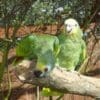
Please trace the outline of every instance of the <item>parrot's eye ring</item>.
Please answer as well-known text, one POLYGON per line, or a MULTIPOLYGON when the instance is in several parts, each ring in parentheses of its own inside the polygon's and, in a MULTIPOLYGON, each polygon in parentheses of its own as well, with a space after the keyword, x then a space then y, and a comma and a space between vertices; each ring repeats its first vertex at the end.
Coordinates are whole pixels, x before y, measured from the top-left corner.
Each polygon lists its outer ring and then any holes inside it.
POLYGON ((48 68, 45 68, 44 71, 47 72, 48 70, 48 68))

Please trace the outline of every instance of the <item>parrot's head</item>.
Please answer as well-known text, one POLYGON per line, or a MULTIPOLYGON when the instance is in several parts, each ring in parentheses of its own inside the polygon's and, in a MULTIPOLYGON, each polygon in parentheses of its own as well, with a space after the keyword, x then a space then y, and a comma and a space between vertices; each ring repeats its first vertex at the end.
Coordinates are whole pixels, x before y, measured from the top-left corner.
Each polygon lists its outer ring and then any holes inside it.
POLYGON ((78 32, 80 29, 80 27, 78 23, 75 19, 70 18, 70 19, 65 20, 64 25, 65 29, 65 33, 68 35, 77 35, 78 33, 78 35, 82 32, 78 32))
POLYGON ((34 72, 34 75, 37 77, 43 77, 47 75, 53 68, 55 63, 55 55, 54 57, 53 52, 48 50, 48 51, 42 54, 39 54, 37 59, 36 68, 34 72))

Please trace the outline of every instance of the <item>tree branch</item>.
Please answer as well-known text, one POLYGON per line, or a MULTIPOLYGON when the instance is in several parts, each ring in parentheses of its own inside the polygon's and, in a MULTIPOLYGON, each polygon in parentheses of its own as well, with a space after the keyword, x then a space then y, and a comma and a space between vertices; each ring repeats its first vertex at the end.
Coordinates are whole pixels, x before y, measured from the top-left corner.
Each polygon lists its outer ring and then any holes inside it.
POLYGON ((66 93, 77 94, 90 96, 98 98, 100 98, 100 79, 90 77, 82 75, 76 72, 69 72, 64 69, 56 67, 49 73, 48 74, 46 77, 40 78, 36 78, 34 75, 34 70, 35 68, 33 67, 34 63, 34 61, 31 61, 23 60, 21 63, 16 66, 16 74, 21 81, 26 83, 42 86, 49 87, 54 89, 63 93, 66 93))

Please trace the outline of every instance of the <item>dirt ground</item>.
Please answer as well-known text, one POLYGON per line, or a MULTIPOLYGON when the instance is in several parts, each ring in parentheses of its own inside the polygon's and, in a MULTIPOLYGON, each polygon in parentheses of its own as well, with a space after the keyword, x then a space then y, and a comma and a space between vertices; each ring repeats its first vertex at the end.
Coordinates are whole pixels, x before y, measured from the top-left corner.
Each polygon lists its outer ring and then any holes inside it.
MULTIPOLYGON (((26 84, 25 84, 18 80, 18 77, 17 79, 14 69, 14 67, 11 63, 9 66, 9 70, 11 81, 11 88, 12 86, 11 94, 9 100, 36 100, 36 87, 34 85, 26 84)), ((87 45, 88 53, 91 57, 89 60, 89 61, 88 65, 91 70, 89 74, 87 74, 91 76, 92 77, 96 77, 94 76, 99 77, 100 75, 100 41, 96 42, 96 44, 94 45, 95 41, 95 39, 93 35, 91 35, 87 42, 88 42, 88 47, 87 45), (94 46, 94 50, 93 47, 93 45, 94 46)), ((57 30, 57 26, 56 25, 54 26, 43 27, 41 26, 42 27, 25 26, 21 28, 19 29, 21 30, 18 30, 17 36, 21 36, 32 32, 42 33, 42 32, 46 34, 50 33, 54 35, 55 34, 57 30)), ((7 94, 8 90, 8 75, 6 71, 5 72, 5 73, 2 84, 2 87, 0 91, 0 100, 4 100, 4 98, 7 94)), ((66 94, 63 98, 63 100, 94 100, 93 98, 85 96, 81 96, 73 95, 66 94)), ((9 53, 9 58, 15 55, 15 49, 11 49, 9 53)), ((4 29, 0 27, 0 38, 4 37, 4 29)), ((40 100, 48 100, 48 98, 42 97, 41 96, 40 100)), ((2 53, 0 53, 0 57, 2 60, 2 53)), ((9 30, 12 35, 12 28, 9 30)))

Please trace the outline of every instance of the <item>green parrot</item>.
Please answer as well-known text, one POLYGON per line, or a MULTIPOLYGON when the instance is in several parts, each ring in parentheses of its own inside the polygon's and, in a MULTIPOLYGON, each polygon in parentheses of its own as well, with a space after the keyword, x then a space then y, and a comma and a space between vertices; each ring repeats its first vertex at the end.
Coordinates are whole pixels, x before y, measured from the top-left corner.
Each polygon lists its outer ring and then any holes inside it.
MULTIPOLYGON (((86 58, 86 46, 85 41, 81 38, 83 38, 83 33, 78 23, 75 19, 70 18, 70 19, 65 20, 64 24, 64 28, 65 28, 64 32, 61 32, 61 34, 59 34, 57 38, 59 39, 59 41, 60 49, 56 59, 57 59, 56 62, 56 64, 57 66, 65 68, 68 71, 72 71, 72 72, 76 70, 78 71, 79 70, 81 65, 84 61, 86 58)), ((53 92, 50 88, 44 88, 42 92, 43 95, 46 96, 52 96, 56 94, 54 93, 53 95, 54 90, 53 92)), ((80 72, 81 74, 82 69, 80 72)), ((58 94, 59 96, 59 93, 58 94)))
POLYGON ((29 35, 25 37, 20 41, 16 47, 16 56, 19 58, 28 59, 32 60, 30 59, 36 59, 36 65, 33 67, 35 67, 34 74, 38 77, 42 77, 49 73, 53 68, 55 66, 56 58, 57 55, 59 50, 59 42, 57 37, 55 36, 44 34, 32 34, 30 35, 29 35))
MULTIPOLYGON (((55 36, 44 34, 33 34, 29 35, 25 37, 20 41, 16 47, 16 53, 17 59, 21 60, 18 58, 31 60, 35 59, 36 60, 36 64, 33 65, 34 75, 37 77, 43 77, 47 75, 55 66, 56 60, 56 58, 59 52, 59 41, 57 37, 55 36)), ((16 62, 16 61, 19 62, 16 59, 15 64, 16 62)), ((43 89, 44 90, 45 90, 44 86, 43 89)), ((38 92, 38 89, 37 90, 38 92)))
POLYGON ((60 43, 61 49, 60 47, 60 51, 57 57, 57 59, 59 66, 60 66, 67 69, 67 70, 71 71, 78 70, 80 65, 83 63, 86 58, 86 45, 84 40, 83 39, 83 33, 77 21, 73 19, 67 19, 67 21, 66 19, 64 23, 65 31, 66 32, 62 32, 58 37, 60 43))

